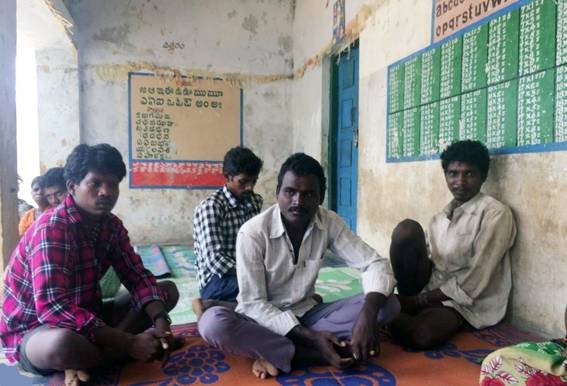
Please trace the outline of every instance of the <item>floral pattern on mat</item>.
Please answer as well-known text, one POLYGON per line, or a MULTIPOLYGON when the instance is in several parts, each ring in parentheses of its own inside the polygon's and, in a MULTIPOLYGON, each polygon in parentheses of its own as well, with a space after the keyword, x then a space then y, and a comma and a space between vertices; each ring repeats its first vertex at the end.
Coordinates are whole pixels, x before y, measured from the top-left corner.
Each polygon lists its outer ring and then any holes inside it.
POLYGON ((309 367, 293 371, 291 374, 281 375, 275 379, 281 386, 321 386, 325 385, 348 386, 373 385, 388 386, 392 386, 396 385, 396 380, 394 375, 384 368, 372 363, 369 363, 365 365, 343 371, 339 370, 334 370, 327 367, 309 367))
POLYGON ((179 385, 190 385, 195 383, 206 384, 211 384, 217 382, 220 374, 228 372, 231 367, 225 360, 225 354, 219 350, 206 345, 196 345, 190 347, 185 351, 171 355, 167 364, 163 370, 165 377, 162 379, 132 384, 132 386, 154 385, 159 383, 160 386, 179 385))
POLYGON ((455 343, 447 343, 437 348, 428 350, 420 351, 404 347, 404 350, 410 352, 423 353, 424 356, 430 359, 438 360, 443 359, 446 357, 457 358, 462 358, 473 364, 480 364, 483 358, 493 351, 493 349, 481 349, 463 350, 459 350, 455 343))
MULTIPOLYGON (((380 333, 381 354, 366 365, 342 371, 327 367, 304 367, 268 380, 259 380, 250 372, 252 360, 223 353, 219 350, 209 346, 200 338, 196 324, 192 323, 172 327, 175 334, 185 336, 186 342, 183 348, 172 353, 168 363, 163 369, 160 362, 143 363, 133 361, 109 374, 91 374, 96 380, 95 385, 122 386, 179 386, 183 385, 200 386, 204 385, 227 386, 276 386, 328 386, 380 385, 393 386, 399 384, 404 386, 441 385, 477 386, 480 372, 479 359, 487 353, 498 348, 478 338, 474 332, 464 331, 452 339, 450 343, 428 351, 414 351, 406 349, 391 340, 385 330, 380 333)), ((58 374, 51 379, 36 384, 62 386, 62 375, 58 374)), ((505 333, 506 329, 501 327, 500 331, 505 333)))

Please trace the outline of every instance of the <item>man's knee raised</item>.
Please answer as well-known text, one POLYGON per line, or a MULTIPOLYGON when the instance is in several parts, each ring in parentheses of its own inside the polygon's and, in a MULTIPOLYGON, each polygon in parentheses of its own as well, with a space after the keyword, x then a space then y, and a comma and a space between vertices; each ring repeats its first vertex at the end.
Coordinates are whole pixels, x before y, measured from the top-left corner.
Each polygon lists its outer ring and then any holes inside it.
POLYGON ((49 344, 35 340, 30 340, 26 349, 26 353, 30 359, 37 358, 37 354, 30 352, 30 350, 36 350, 38 342, 41 346, 41 355, 39 356, 43 361, 47 360, 49 363, 49 367, 58 370, 63 370, 68 368, 69 364, 76 362, 77 356, 77 347, 84 343, 86 341, 84 337, 68 329, 53 329, 50 334, 49 339, 45 339, 49 344))
POLYGON ((416 221, 411 219, 403 219, 394 229, 392 235, 392 243, 399 243, 417 239, 424 237, 424 231, 420 224, 416 221))

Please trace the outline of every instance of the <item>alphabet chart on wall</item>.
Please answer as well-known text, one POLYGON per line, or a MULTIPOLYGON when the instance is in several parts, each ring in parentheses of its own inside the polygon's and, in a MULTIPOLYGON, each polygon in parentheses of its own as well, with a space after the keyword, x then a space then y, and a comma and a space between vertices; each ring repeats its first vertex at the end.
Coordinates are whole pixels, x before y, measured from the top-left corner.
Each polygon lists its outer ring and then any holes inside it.
POLYGON ((516 6, 497 13, 491 18, 447 39, 434 44, 389 66, 388 75, 387 162, 396 162, 435 158, 447 145, 456 140, 470 139, 482 141, 494 153, 542 152, 543 151, 567 150, 567 0, 533 0, 518 2, 516 6))

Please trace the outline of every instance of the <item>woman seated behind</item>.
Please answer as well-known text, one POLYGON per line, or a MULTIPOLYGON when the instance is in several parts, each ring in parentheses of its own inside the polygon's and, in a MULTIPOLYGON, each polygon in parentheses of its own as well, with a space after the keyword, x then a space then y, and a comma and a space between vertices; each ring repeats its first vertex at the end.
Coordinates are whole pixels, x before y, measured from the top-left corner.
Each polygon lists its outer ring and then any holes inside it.
MULTIPOLYGON (((544 386, 567 385, 567 336, 562 339, 557 339, 545 342, 530 342, 522 343, 497 350, 487 356, 482 363, 480 378, 480 386, 487 386, 523 385, 532 386, 544 386)), ((565 314, 565 326, 567 334, 567 308, 565 314)))
POLYGON ((25 232, 31 225, 39 216, 43 211, 49 207, 49 203, 43 194, 43 185, 41 176, 37 176, 32 180, 31 185, 31 192, 33 200, 35 201, 38 207, 30 209, 23 214, 18 226, 18 232, 21 237, 25 232))

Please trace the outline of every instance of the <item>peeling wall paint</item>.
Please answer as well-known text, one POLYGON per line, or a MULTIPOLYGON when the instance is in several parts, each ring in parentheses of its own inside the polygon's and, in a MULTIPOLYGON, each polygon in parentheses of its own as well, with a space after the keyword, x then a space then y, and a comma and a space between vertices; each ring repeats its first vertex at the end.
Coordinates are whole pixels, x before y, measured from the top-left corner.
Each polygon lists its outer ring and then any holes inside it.
POLYGON ((62 0, 43 0, 53 17, 55 21, 65 32, 69 40, 69 41, 73 43, 73 47, 76 48, 74 38, 74 22, 65 5, 62 0))
MULTIPOLYGON (((264 196, 266 206, 274 202, 277 171, 281 163, 292 152, 290 101, 292 70, 292 35, 293 3, 288 1, 266 2, 259 0, 246 0, 238 2, 210 2, 175 0, 168 1, 166 8, 163 2, 155 0, 138 0, 114 2, 96 2, 68 0, 68 7, 78 27, 79 69, 81 84, 81 141, 91 144, 105 142, 114 144, 128 160, 128 71, 148 71, 169 77, 222 77, 243 90, 243 142, 264 160, 264 169, 260 175, 256 190, 264 196)), ((114 212, 122 218, 134 242, 190 242, 192 234, 192 217, 194 207, 212 191, 208 190, 158 189, 130 189, 126 178, 121 184, 121 195, 114 212)))
POLYGON ((128 80, 128 72, 150 72, 161 76, 170 77, 186 77, 221 78, 231 83, 236 87, 248 87, 257 84, 261 84, 270 83, 293 78, 291 74, 269 74, 265 75, 238 73, 223 73, 194 68, 179 68, 159 66, 149 62, 138 61, 119 64, 104 64, 89 66, 91 70, 94 70, 100 79, 107 82, 115 82, 120 83, 128 80))
MULTIPOLYGON (((338 46, 333 46, 332 41, 329 37, 323 47, 315 54, 306 58, 301 58, 301 65, 294 69, 292 73, 269 74, 267 75, 239 73, 226 73, 198 68, 169 67, 150 62, 139 61, 117 64, 109 64, 95 65, 101 78, 108 81, 122 81, 127 78, 128 71, 149 71, 167 74, 179 72, 184 76, 211 77, 221 77, 228 80, 234 80, 239 86, 248 84, 276 82, 283 79, 299 79, 304 76, 305 72, 314 67, 320 66, 323 59, 333 53, 346 48, 357 39, 360 33, 373 18, 374 13, 386 0, 374 0, 367 4, 363 4, 346 27, 345 38, 338 46)), ((112 27, 104 28, 92 35, 93 40, 98 40, 116 45, 130 45, 128 38, 131 33, 129 25, 123 25, 112 27)), ((293 50, 293 36, 278 36, 277 45, 281 48, 277 52, 281 57, 293 50)), ((254 15, 250 14, 242 19, 242 28, 254 35, 257 34, 258 21, 254 15)), ((233 10, 226 15, 230 20, 238 15, 237 10, 233 10)), ((262 12, 264 24, 267 24, 266 18, 267 12, 262 12)), ((169 46, 169 52, 175 52, 175 46, 169 46)), ((220 46, 222 42, 216 41, 214 46, 220 46)), ((160 29, 160 34, 165 35, 164 29, 160 29)), ((286 63, 291 63, 286 57, 286 63)), ((328 36, 327 32, 321 36, 328 36)))
POLYGON ((291 35, 291 23, 293 19, 293 10, 291 1, 265 2, 253 0, 238 2, 216 1, 211 2, 174 0, 166 2, 141 0, 109 2, 92 2, 76 0, 68 0, 69 9, 80 30, 76 39, 82 48, 89 47, 81 52, 84 62, 90 65, 111 63, 148 62, 158 66, 174 68, 194 68, 218 73, 291 74, 291 64, 278 57, 278 38, 291 35), (182 43, 183 49, 176 49, 173 55, 163 44, 167 42, 182 43), (107 60, 110 53, 113 60, 107 60))
MULTIPOLYGON (((332 53, 337 52, 348 46, 357 39, 359 35, 373 19, 373 15, 379 7, 383 5, 384 0, 374 0, 367 4, 363 4, 347 25, 343 41, 337 46, 333 46, 331 37, 327 31, 317 37, 324 36, 326 41, 316 54, 303 58, 299 58, 301 64, 290 73, 265 74, 227 73, 198 68, 169 67, 150 62, 137 61, 124 64, 103 64, 96 67, 100 77, 108 81, 121 81, 126 77, 128 71, 138 71, 143 70, 168 73, 179 71, 185 76, 220 77, 229 80, 233 80, 240 84, 276 82, 283 79, 300 79, 310 69, 321 65, 321 61, 332 53)), ((128 38, 131 33, 129 25, 122 25, 104 28, 92 35, 93 39, 121 46, 127 45, 131 48, 128 38)), ((252 13, 242 19, 241 28, 253 35, 257 35, 258 20, 252 13)), ((281 57, 292 51, 293 36, 278 36, 277 45, 281 48, 277 52, 281 57)), ((236 9, 226 14, 229 20, 234 18, 239 14, 236 9)), ((267 25, 266 12, 262 12, 262 19, 267 25)), ((285 62, 291 66, 293 62, 286 58, 285 62)), ((166 34, 164 29, 160 29, 160 35, 166 34)), ((220 46, 222 41, 216 41, 215 46, 220 46)), ((176 48, 168 48, 172 53, 176 48)), ((327 5, 325 9, 331 9, 327 5)))

